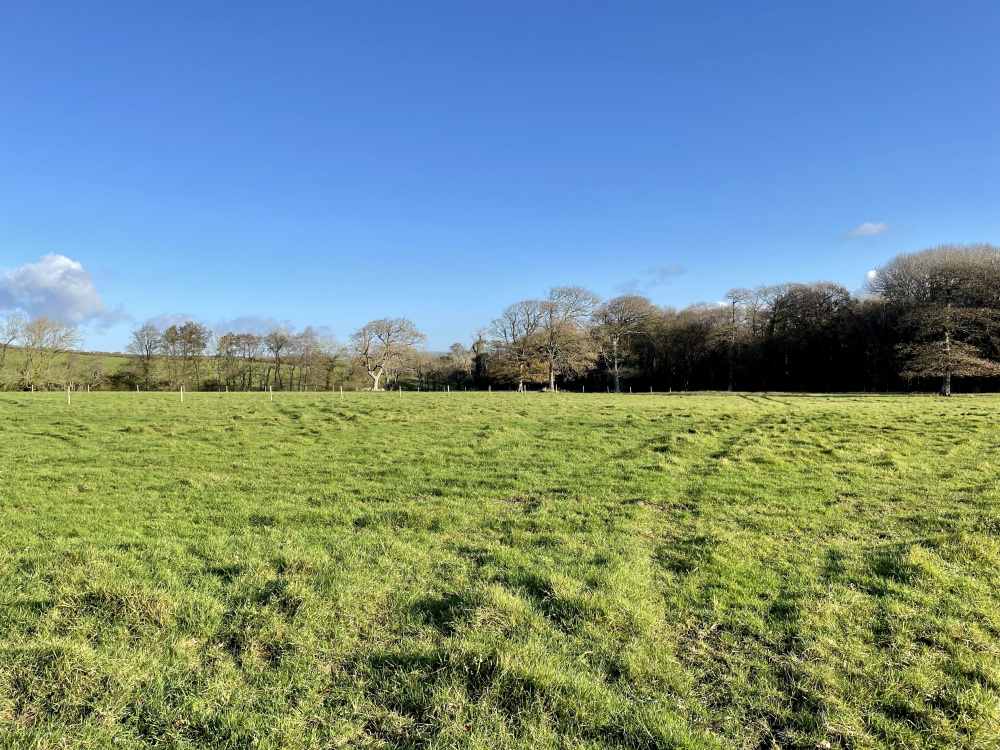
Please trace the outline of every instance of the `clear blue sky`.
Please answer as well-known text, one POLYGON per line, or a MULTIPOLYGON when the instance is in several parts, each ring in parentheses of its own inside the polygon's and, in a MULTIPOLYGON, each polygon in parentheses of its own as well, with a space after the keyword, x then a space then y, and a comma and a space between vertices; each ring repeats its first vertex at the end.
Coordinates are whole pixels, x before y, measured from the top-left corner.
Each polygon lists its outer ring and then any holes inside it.
POLYGON ((830 279, 857 290, 868 271, 897 253, 948 242, 1000 242, 1000 10, 998 2, 517 2, 345 1, 299 2, 50 2, 7 0, 0 5, 0 304, 83 320, 89 347, 119 349, 137 321, 186 313, 213 325, 249 316, 330 327, 341 340, 370 318, 407 315, 427 333, 432 350, 467 340, 506 305, 561 284, 583 284, 606 296, 637 288, 664 306, 719 300, 731 286, 830 279))

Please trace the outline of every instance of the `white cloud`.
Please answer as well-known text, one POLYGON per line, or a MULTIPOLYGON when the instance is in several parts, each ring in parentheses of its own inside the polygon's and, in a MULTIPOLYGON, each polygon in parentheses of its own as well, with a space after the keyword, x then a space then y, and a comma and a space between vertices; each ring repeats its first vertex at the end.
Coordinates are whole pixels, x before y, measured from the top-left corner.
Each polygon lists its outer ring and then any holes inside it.
POLYGON ((102 327, 130 318, 120 308, 113 310, 104 302, 93 284, 91 272, 83 268, 82 264, 60 254, 47 254, 37 261, 5 272, 0 279, 0 309, 19 309, 31 315, 42 315, 56 318, 72 324, 95 323, 102 327))
POLYGON ((687 270, 677 264, 672 266, 652 268, 642 271, 643 278, 632 279, 619 285, 619 290, 626 293, 637 294, 648 291, 653 288, 666 283, 674 277, 684 274, 687 270))
POLYGON ((219 333, 231 332, 236 333, 248 333, 259 334, 266 333, 276 327, 289 331, 294 328, 289 320, 278 320, 274 318, 246 315, 230 319, 224 319, 213 325, 213 330, 219 333))
MULTIPOLYGON (((218 320, 213 322, 191 313, 163 313, 144 321, 162 331, 171 326, 181 326, 189 321, 197 322, 205 325, 218 336, 229 332, 238 333, 245 333, 264 334, 276 327, 288 331, 293 331, 295 327, 290 320, 281 320, 274 318, 248 315, 218 320)), ((313 327, 322 334, 327 334, 330 330, 327 326, 313 327)))
POLYGON ((845 238, 866 237, 876 236, 890 231, 891 226, 884 222, 866 222, 861 225, 845 233, 845 238))
POLYGON ((188 313, 165 313, 146 320, 145 323, 152 325, 161 331, 173 326, 181 326, 188 322, 202 322, 198 316, 188 313))

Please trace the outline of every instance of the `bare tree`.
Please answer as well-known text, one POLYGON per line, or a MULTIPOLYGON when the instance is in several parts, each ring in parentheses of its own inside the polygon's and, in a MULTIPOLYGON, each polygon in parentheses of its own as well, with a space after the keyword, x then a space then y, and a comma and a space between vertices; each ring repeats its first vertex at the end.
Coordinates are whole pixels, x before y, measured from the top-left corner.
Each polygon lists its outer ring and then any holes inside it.
POLYGON ((21 341, 27 320, 23 314, 14 312, 8 315, 0 321, 0 388, 9 387, 18 387, 21 383, 21 375, 20 362, 15 362, 13 357, 8 361, 8 351, 15 348, 21 341))
POLYGON ((234 344, 237 354, 243 359, 244 365, 241 372, 241 390, 247 390, 253 387, 254 363, 260 360, 262 353, 261 337, 252 333, 241 333, 234 336, 234 344))
POLYGON ((507 307, 500 316, 492 321, 490 327, 498 352, 515 366, 519 392, 524 390, 525 377, 532 358, 539 350, 538 334, 543 314, 540 301, 535 300, 524 300, 507 307))
POLYGON ((555 373, 561 360, 566 361, 566 355, 572 353, 584 339, 584 326, 600 302, 598 295, 580 286, 550 287, 546 300, 540 302, 542 336, 539 342, 539 348, 544 353, 548 370, 548 385, 551 390, 555 390, 555 373))
POLYGON ((228 387, 231 383, 235 386, 235 379, 238 372, 238 354, 236 344, 236 335, 232 331, 221 334, 216 333, 212 335, 210 343, 210 350, 216 374, 216 388, 228 387))
POLYGON ((59 354, 79 348, 83 341, 78 331, 71 325, 49 317, 41 316, 29 320, 24 326, 20 342, 25 355, 22 368, 21 382, 23 387, 32 386, 37 389, 43 389, 62 381, 62 377, 56 380, 54 364, 59 354))
POLYGON ((735 288, 726 293, 725 299, 727 303, 725 310, 723 336, 727 354, 728 375, 727 382, 727 390, 731 392, 734 388, 735 364, 739 347, 750 334, 747 318, 749 303, 753 296, 749 289, 741 288, 735 288))
POLYGON ((983 244, 966 246, 946 245, 894 257, 878 271, 870 283, 871 290, 887 301, 901 307, 903 320, 909 323, 913 340, 898 347, 907 362, 901 374, 907 377, 941 377, 941 396, 951 396, 953 377, 978 377, 1000 374, 1000 366, 982 356, 981 345, 1000 316, 1000 248, 983 244))
POLYGON ((406 318, 383 318, 368 323, 350 336, 354 353, 358 361, 365 369, 372 383, 371 390, 376 391, 380 389, 380 380, 394 366, 398 365, 405 354, 421 345, 425 340, 425 336, 419 332, 413 322, 406 318))
POLYGON ((126 352, 131 358, 132 368, 145 384, 147 391, 151 387, 154 369, 154 358, 161 345, 162 335, 152 324, 146 324, 132 332, 130 340, 126 347, 126 352))
POLYGON ((23 314, 14 312, 6 316, 0 324, 0 370, 4 367, 6 359, 8 348, 19 342, 24 333, 27 320, 23 314))
POLYGON ((281 372, 282 356, 286 351, 290 349, 293 343, 293 335, 279 326, 274 326, 262 339, 263 345, 273 358, 275 375, 274 379, 275 383, 279 390, 283 387, 283 381, 281 372))
POLYGON ((603 357, 613 375, 615 393, 621 393, 620 375, 623 350, 629 339, 642 332, 649 321, 655 316, 656 310, 648 298, 631 294, 626 294, 607 301, 598 309, 594 316, 596 324, 595 335, 603 357))
POLYGON ((901 374, 905 377, 921 378, 932 377, 941 378, 941 395, 947 397, 952 395, 952 377, 980 377, 1000 375, 1000 364, 983 358, 979 348, 954 338, 956 331, 967 330, 970 324, 981 320, 980 315, 970 315, 970 311, 947 305, 943 308, 926 310, 918 317, 920 329, 929 338, 922 342, 902 346, 901 351, 907 359, 907 364, 901 374))

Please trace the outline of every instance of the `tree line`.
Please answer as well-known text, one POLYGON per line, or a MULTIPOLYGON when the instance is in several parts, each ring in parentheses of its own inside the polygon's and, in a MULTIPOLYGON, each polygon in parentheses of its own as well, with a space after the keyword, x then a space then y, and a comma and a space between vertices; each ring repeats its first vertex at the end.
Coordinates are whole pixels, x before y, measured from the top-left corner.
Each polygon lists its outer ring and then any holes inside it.
POLYGON ((152 390, 279 390, 499 388, 524 389, 646 390, 895 391, 933 388, 948 396, 957 383, 970 390, 997 390, 1000 381, 1000 248, 984 245, 947 245, 897 256, 876 272, 861 295, 831 282, 791 283, 731 289, 720 302, 677 308, 658 306, 641 294, 625 294, 606 300, 580 286, 553 286, 542 297, 510 304, 466 343, 455 343, 444 355, 425 352, 425 337, 408 318, 383 318, 367 323, 342 344, 310 327, 296 333, 276 325, 265 333, 216 333, 194 320, 162 330, 148 324, 134 331, 126 349, 127 363, 110 375, 95 361, 72 351, 81 343, 74 328, 50 319, 9 315, 0 328, 0 387, 42 389, 84 383, 101 387, 152 390))

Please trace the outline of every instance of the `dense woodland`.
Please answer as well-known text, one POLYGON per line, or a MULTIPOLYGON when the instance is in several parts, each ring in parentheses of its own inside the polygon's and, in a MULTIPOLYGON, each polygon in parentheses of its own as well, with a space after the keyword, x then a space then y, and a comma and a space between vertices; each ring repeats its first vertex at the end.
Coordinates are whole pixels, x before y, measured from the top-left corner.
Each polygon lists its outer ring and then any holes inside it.
POLYGON ((553 287, 541 298, 512 303, 466 342, 454 344, 446 354, 427 353, 420 330, 407 318, 384 318, 367 323, 342 344, 308 327, 298 333, 277 327, 263 334, 215 332, 194 321, 161 330, 146 324, 133 332, 121 366, 110 369, 106 356, 80 353, 81 340, 75 328, 54 319, 10 314, 0 322, 0 387, 15 390, 92 387, 105 389, 186 390, 481 389, 566 389, 599 391, 742 390, 831 392, 925 390, 997 390, 1000 385, 1000 250, 992 245, 948 246, 897 256, 877 272, 859 296, 830 282, 792 283, 729 290, 722 302, 677 308, 655 306, 647 297, 629 293, 606 301, 580 286, 553 287))

